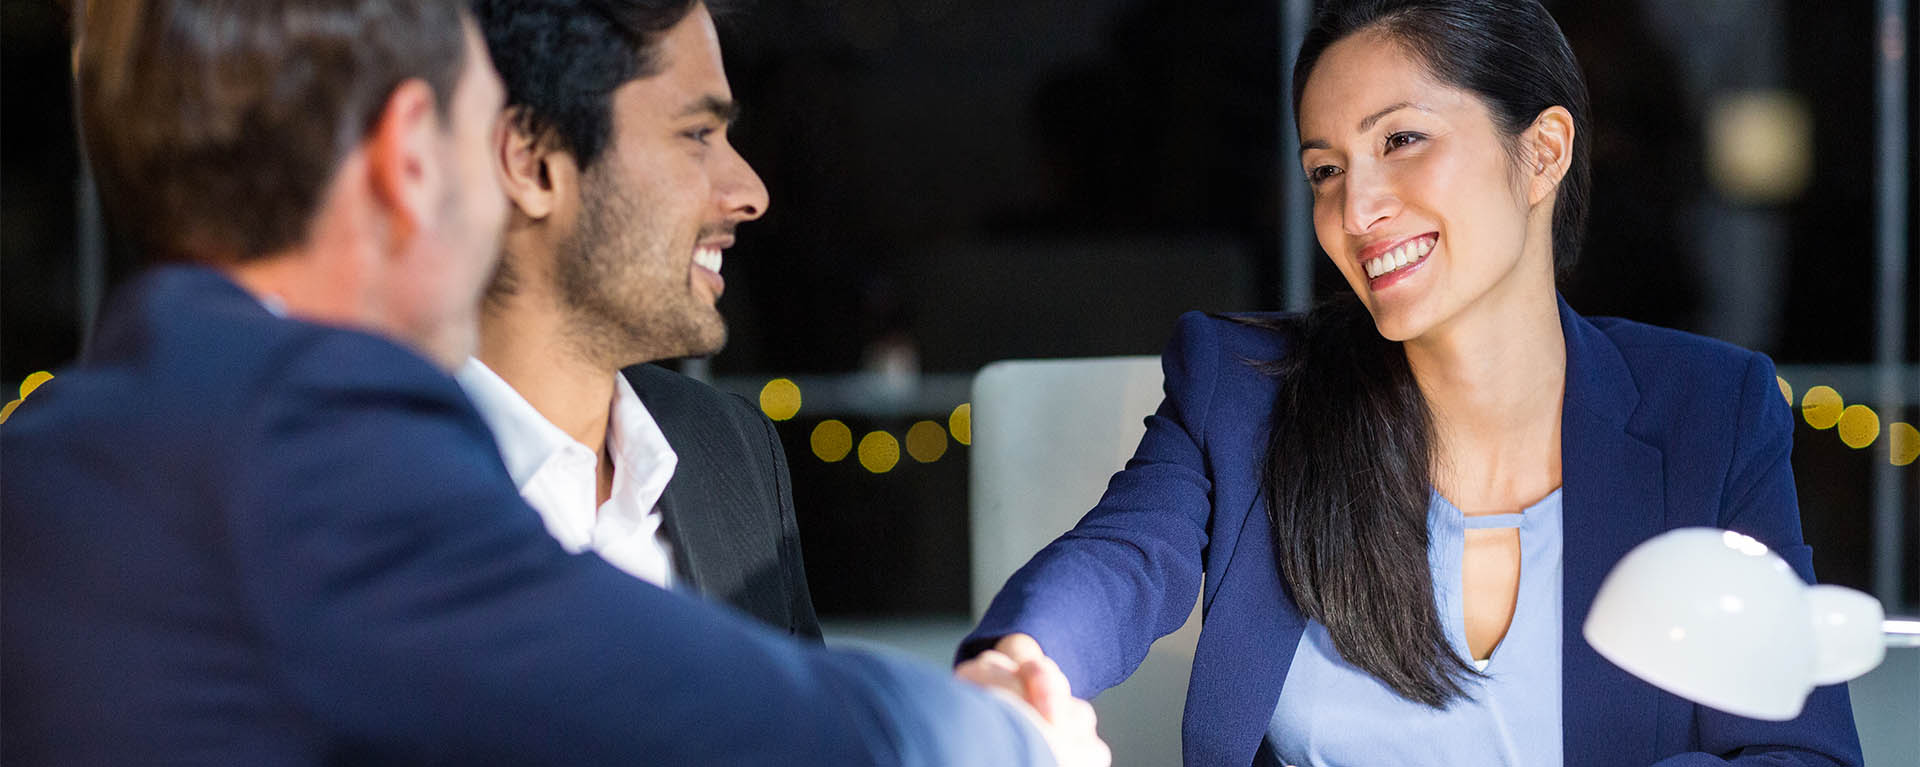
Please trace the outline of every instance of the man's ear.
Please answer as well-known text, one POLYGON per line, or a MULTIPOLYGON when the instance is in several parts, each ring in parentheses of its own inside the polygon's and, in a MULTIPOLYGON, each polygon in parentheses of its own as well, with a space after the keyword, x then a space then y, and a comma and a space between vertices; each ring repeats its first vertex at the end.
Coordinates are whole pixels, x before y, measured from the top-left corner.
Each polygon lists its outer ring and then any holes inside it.
POLYGON ((405 244, 426 227, 428 216, 435 214, 447 183, 448 170, 440 166, 443 153, 437 150, 444 139, 433 91, 423 80, 406 80, 394 90, 379 113, 367 139, 368 172, 374 200, 388 222, 388 235, 394 244, 405 244))
POLYGON ((1529 204, 1537 204, 1544 200, 1553 192, 1569 170, 1574 155, 1575 125, 1572 116, 1565 108, 1557 105, 1543 110, 1525 134, 1524 159, 1529 180, 1529 204))
POLYGON ((527 132, 520 116, 520 107, 510 107, 502 118, 502 129, 497 133, 495 159, 501 183, 509 200, 522 215, 536 221, 544 220, 553 213, 559 198, 574 181, 568 154, 553 148, 553 140, 527 132))

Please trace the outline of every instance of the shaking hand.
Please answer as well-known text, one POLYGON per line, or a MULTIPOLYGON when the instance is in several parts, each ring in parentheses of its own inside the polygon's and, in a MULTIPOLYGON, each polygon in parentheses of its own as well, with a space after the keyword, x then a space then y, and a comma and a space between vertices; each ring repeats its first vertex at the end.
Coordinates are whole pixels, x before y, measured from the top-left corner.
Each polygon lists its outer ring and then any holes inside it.
POLYGON ((1042 733, 1062 767, 1109 767, 1112 753, 1096 732, 1096 715, 1090 703, 1073 697, 1069 681, 1054 662, 1044 654, 1036 640, 1026 634, 1013 634, 1001 639, 994 648, 962 663, 954 669, 956 676, 979 685, 995 693, 1029 718, 1042 733))

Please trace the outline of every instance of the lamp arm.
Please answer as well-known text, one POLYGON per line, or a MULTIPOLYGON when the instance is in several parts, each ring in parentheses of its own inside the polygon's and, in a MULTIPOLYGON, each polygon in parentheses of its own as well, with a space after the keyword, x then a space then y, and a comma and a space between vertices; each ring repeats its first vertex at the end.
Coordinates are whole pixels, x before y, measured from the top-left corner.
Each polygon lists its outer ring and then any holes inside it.
POLYGON ((1884 645, 1889 648, 1920 648, 1920 618, 1904 617, 1891 617, 1883 621, 1884 645))

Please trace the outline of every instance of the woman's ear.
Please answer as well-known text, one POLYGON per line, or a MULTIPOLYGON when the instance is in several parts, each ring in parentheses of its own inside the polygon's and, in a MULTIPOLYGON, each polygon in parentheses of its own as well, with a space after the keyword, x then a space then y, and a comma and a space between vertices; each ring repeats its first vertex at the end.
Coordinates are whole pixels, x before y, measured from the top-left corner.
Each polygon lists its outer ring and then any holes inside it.
POLYGON ((1572 162, 1575 137, 1575 123, 1570 113, 1563 107, 1555 105, 1542 111, 1525 134, 1523 161, 1528 166, 1524 169, 1529 179, 1529 204, 1537 204, 1546 199, 1557 187, 1568 171, 1572 162))

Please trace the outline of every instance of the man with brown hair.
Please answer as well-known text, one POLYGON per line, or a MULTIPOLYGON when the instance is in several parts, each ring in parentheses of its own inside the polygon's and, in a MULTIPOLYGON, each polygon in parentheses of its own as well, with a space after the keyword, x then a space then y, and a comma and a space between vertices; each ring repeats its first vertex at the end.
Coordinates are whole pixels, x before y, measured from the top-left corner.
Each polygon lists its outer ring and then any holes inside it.
MULTIPOLYGON (((477 300, 493 265, 505 202, 490 168, 502 92, 473 23, 456 0, 120 0, 92 5, 78 24, 75 95, 109 216, 143 251, 165 261, 115 296, 85 360, 40 389, 8 422, 0 446, 0 599, 0 760, 8 764, 1017 764, 1049 761, 1049 746, 1079 764, 1104 761, 1088 708, 1046 721, 1009 695, 989 696, 930 670, 794 642, 720 610, 637 581, 597 558, 568 556, 516 493, 483 424, 448 373, 472 352, 477 300)), ((1007 687, 1059 676, 1056 668, 1028 665, 985 681, 1007 687)))

